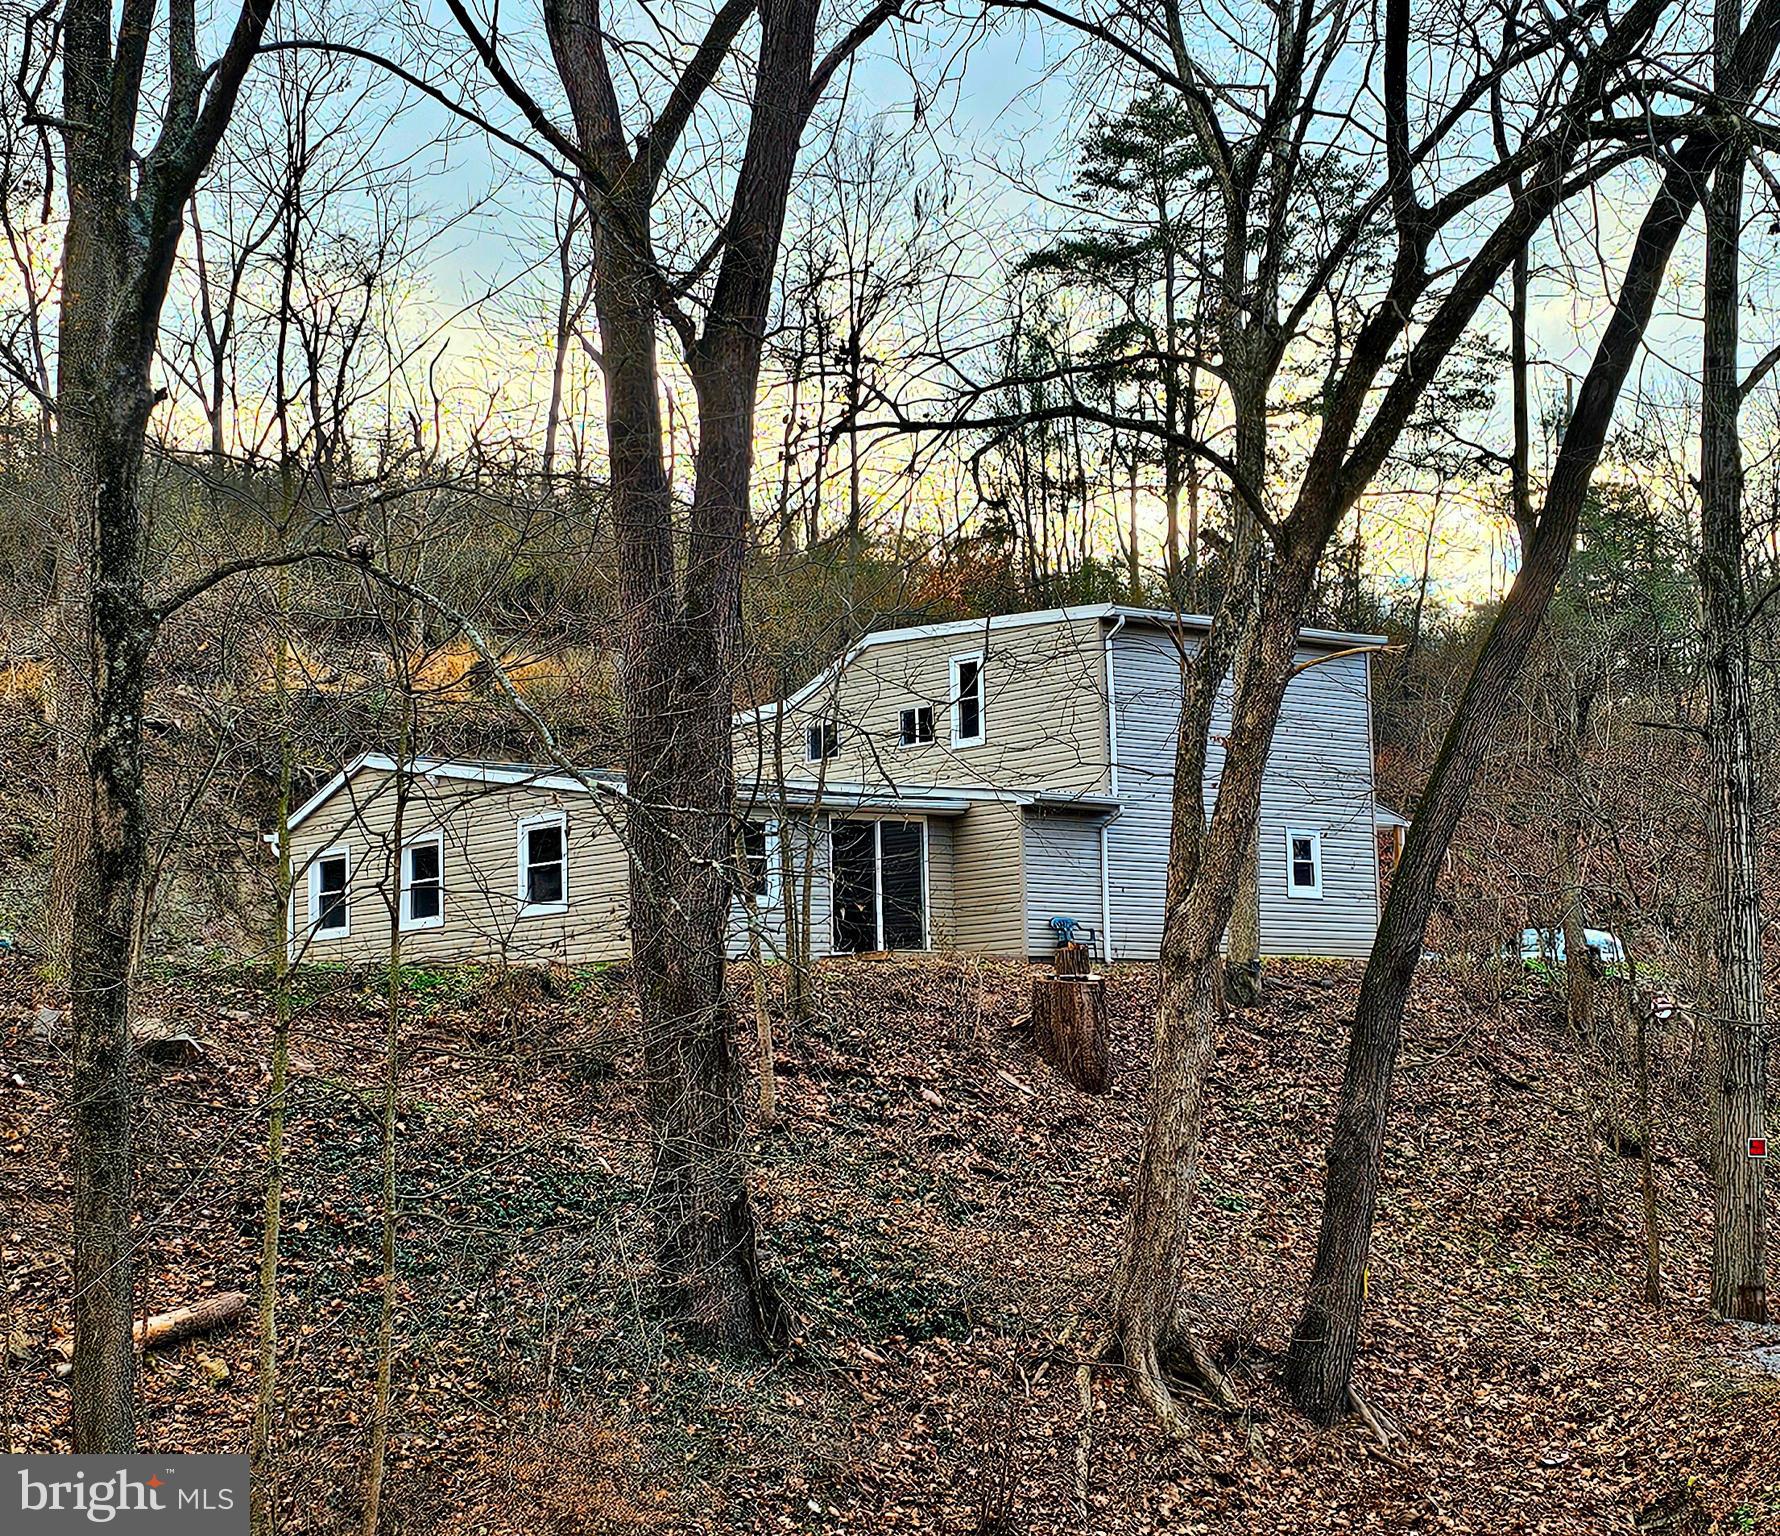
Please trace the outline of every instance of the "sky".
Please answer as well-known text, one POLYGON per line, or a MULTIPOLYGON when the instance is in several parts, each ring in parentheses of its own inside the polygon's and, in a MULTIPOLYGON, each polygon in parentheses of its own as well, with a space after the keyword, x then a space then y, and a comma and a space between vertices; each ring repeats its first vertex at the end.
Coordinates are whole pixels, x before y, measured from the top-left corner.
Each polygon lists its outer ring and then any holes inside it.
MULTIPOLYGON (((925 29, 918 44, 874 47, 847 82, 846 107, 855 117, 876 117, 915 136, 921 160, 950 181, 956 200, 985 229, 1035 229, 1062 216, 1027 189, 1059 195, 1068 191, 1071 138, 1093 112, 1087 92, 1097 79, 1074 70, 1051 34, 1022 20, 961 47, 955 28, 925 29), (948 82, 917 126, 910 124, 911 66, 916 77, 948 82)), ((1589 206, 1586 216, 1555 227, 1542 244, 1532 301, 1537 411, 1552 412, 1587 365, 1607 309, 1612 276, 1642 213, 1642 202, 1626 185, 1589 206), (1557 268, 1581 266, 1580 285, 1557 268)), ((503 164, 473 137, 454 148, 454 163, 437 184, 446 205, 454 187, 463 206, 494 189, 484 208, 437 250, 426 275, 442 308, 463 307, 459 352, 472 371, 481 359, 487 318, 473 307, 480 296, 503 285, 520 286, 539 260, 547 225, 538 212, 545 196, 532 176, 502 184, 503 164)), ((1513 564, 1504 528, 1462 493, 1413 502, 1382 502, 1368 513, 1378 577, 1388 586, 1415 583, 1430 552, 1438 592, 1464 602, 1500 590, 1513 564)), ((1697 252, 1684 245, 1638 379, 1659 389, 1686 376, 1697 332, 1685 310, 1686 280, 1697 266, 1697 252)), ((554 82, 540 59, 524 78, 546 98, 554 82)), ((442 0, 424 0, 430 20, 448 36, 442 0)), ((496 350, 510 364, 515 337, 503 331, 496 350)), ((432 132, 425 113, 416 116, 412 132, 432 132)), ((1003 252, 986 249, 978 257, 991 263, 1003 252)), ((1150 507, 1152 531, 1160 509, 1150 507)))
MULTIPOLYGON (((411 92, 387 83, 349 85, 339 98, 357 123, 383 125, 344 149, 345 172, 402 184, 384 217, 405 249, 406 272, 386 318, 407 352, 402 385, 381 403, 395 417, 432 415, 425 382, 440 385, 442 428, 459 438, 494 421, 517 435, 537 435, 547 389, 554 227, 561 200, 540 170, 411 92)), ((960 305, 992 304, 999 267, 1065 216, 1073 136, 1091 116, 1108 75, 1079 70, 1051 33, 1017 17, 985 36, 944 21, 882 35, 846 80, 845 111, 855 120, 876 118, 909 147, 923 188, 949 187, 956 237, 947 254, 964 275, 960 305), (912 80, 944 84, 914 117, 912 80)), ((1540 406, 1553 408, 1587 364, 1617 266, 1643 209, 1624 188, 1582 210, 1541 242, 1532 309, 1540 406)), ((1463 600, 1497 590, 1507 570, 1499 523, 1463 494, 1381 503, 1368 510, 1376 573, 1387 586, 1418 580, 1433 519, 1432 562, 1447 594, 1463 600)), ((363 39, 522 133, 514 113, 470 62, 443 0, 409 0, 410 9, 365 27, 363 39)), ((1697 276, 1698 248, 1684 244, 1636 384, 1680 395, 1697 343, 1697 322, 1687 314, 1688 283, 1697 276)), ((527 4, 518 32, 505 12, 504 50, 522 80, 561 118, 553 76, 527 4)), ((597 437, 598 395, 585 381, 570 403, 577 429, 597 437)), ((1771 299, 1770 261, 1752 262, 1751 298, 1771 299)), ((256 126, 249 122, 233 142, 251 157, 256 126)), ((1752 355, 1769 344, 1758 319, 1750 325, 1752 355)), ((1772 237, 1751 233, 1758 257, 1771 256, 1772 237)), ((1161 513, 1152 498, 1146 509, 1152 536, 1161 513)), ((818 131, 804 160, 819 159, 823 140, 818 131)), ((273 69, 316 57, 285 54, 273 69)), ((1503 329, 1499 308, 1485 323, 1503 329)))

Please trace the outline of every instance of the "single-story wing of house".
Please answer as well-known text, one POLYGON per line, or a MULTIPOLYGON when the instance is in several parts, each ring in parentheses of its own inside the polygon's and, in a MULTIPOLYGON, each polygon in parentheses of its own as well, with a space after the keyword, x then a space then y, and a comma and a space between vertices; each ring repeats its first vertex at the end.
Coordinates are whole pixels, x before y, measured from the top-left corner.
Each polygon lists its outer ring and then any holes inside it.
MULTIPOLYGON (((781 950, 787 905, 805 915, 813 955, 946 948, 1009 956, 1048 955, 1066 929, 1110 959, 1154 959, 1160 947, 1183 665, 1208 628, 1206 619, 1112 604, 876 631, 787 699, 737 715, 734 738, 737 791, 733 952, 781 950)), ((294 957, 364 961, 388 953, 391 903, 398 904, 405 959, 587 963, 627 955, 628 880, 622 775, 548 765, 421 758, 402 765, 401 836, 396 837, 397 762, 371 751, 355 758, 290 817, 295 890, 288 932, 294 957)), ((1266 771, 1259 831, 1262 950, 1275 954, 1362 955, 1370 948, 1379 910, 1377 829, 1389 819, 1374 798, 1369 658, 1383 637, 1306 629, 1266 771)), ((1205 784, 1208 805, 1216 794, 1228 698, 1216 712, 1205 784)))

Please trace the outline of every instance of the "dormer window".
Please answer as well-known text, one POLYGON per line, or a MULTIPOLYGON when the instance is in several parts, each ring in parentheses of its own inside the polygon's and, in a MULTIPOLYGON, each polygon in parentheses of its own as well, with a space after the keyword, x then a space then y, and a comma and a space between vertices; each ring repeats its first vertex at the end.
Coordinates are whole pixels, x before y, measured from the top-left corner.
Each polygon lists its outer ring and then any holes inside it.
POLYGON ((984 742, 986 729, 983 681, 983 656, 979 654, 955 657, 951 661, 952 741, 954 747, 972 746, 984 742))
POLYGON ((806 762, 817 763, 836 756, 838 748, 838 730, 834 722, 822 722, 809 725, 806 731, 806 762))
POLYGON ((899 745, 905 747, 930 744, 934 741, 934 712, 931 704, 900 710, 899 745))

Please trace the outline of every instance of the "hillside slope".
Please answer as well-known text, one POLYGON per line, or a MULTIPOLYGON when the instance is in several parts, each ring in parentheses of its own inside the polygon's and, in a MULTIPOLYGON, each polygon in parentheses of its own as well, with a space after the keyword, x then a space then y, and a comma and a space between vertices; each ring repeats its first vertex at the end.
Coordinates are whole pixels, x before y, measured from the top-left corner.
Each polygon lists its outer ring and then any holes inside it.
MULTIPOLYGON (((1362 1389, 1406 1430, 1408 1446, 1387 1460, 1357 1426, 1314 1431, 1284 1405, 1275 1378, 1316 1222, 1321 1154, 1357 972, 1307 963, 1280 969, 1266 1006, 1222 1033, 1189 1284, 1206 1332, 1248 1395, 1246 1421, 1199 1415, 1198 1461, 1159 1438, 1113 1367, 1097 1370, 1085 1414, 1075 1372, 1117 1246, 1141 1116, 1151 972, 1113 973, 1117 1083, 1105 1100, 1082 1096, 1050 1076, 1019 1035, 1027 972, 1016 965, 913 959, 826 966, 820 1025, 780 1043, 780 1123, 759 1141, 760 1187, 773 1262, 802 1324, 797 1345, 776 1360, 705 1357, 674 1346, 648 1304, 645 1137, 623 977, 584 977, 557 999, 447 973, 417 975, 404 1074, 396 1421, 387 1528, 413 1532, 933 1532, 1780 1531, 1780 1383, 1749 1365, 1752 1337, 1704 1319, 1709 1189, 1671 1105, 1659 1168, 1671 1303, 1645 1308, 1635 1163, 1610 1159, 1597 1214, 1593 1155, 1577 1111, 1586 1081, 1540 998, 1499 1001, 1436 970, 1422 979, 1411 1014, 1374 1257, 1362 1389), (1075 1479, 1086 1443, 1086 1509, 1075 1479)), ((308 976, 295 1039, 278 1487, 288 1532, 348 1530, 356 1519, 378 1294, 376 1220, 380 999, 347 977, 308 976)), ((197 1065, 142 1067, 142 1305, 149 1311, 251 1284, 256 1264, 267 1007, 250 978, 188 975, 154 982, 145 1009, 194 1029, 206 1046, 197 1065)), ((0 1146, 8 1156, 9 1437, 20 1450, 52 1450, 65 1434, 66 1199, 58 1103, 65 1045, 16 964, 0 968, 0 1146)), ((154 1353, 143 1374, 145 1447, 241 1449, 253 1403, 251 1326, 154 1353)))

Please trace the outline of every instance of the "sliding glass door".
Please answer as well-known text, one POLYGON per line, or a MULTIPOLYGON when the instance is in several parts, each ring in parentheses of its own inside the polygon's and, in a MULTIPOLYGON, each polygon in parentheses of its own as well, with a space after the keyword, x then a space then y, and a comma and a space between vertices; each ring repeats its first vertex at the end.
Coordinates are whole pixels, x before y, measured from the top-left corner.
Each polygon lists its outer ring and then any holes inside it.
POLYGON ((924 822, 900 820, 838 820, 833 823, 831 842, 834 950, 844 953, 926 948, 926 839, 924 822))

